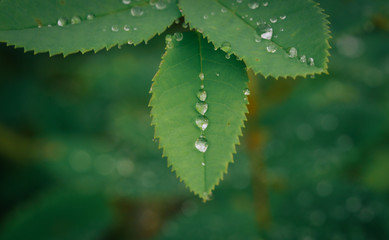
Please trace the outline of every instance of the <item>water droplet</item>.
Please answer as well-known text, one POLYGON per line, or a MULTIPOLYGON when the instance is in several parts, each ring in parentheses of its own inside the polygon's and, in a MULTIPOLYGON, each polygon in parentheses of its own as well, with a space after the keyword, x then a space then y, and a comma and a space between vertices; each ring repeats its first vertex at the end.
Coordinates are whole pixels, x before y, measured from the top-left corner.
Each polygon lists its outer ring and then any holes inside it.
POLYGON ((263 5, 265 7, 269 6, 268 5, 268 2, 264 2, 263 5))
POLYGON ((253 10, 258 8, 259 7, 259 3, 256 1, 251 1, 248 3, 248 7, 251 9, 253 9, 253 10))
POLYGON ((141 7, 135 6, 137 7, 133 7, 131 10, 131 15, 134 16, 142 16, 144 13, 143 9, 141 7))
POLYGON ((300 62, 305 63, 306 63, 306 59, 307 60, 305 55, 304 55, 300 57, 300 62))
POLYGON ((130 4, 131 2, 131 0, 122 0, 122 3, 126 5, 130 4))
POLYGON ((131 30, 131 27, 127 25, 124 25, 123 29, 125 30, 123 31, 127 31, 127 32, 131 30))
POLYGON ((133 30, 136 31, 137 31, 137 27, 133 27, 133 30))
POLYGON ((249 96, 250 94, 250 90, 247 88, 243 90, 245 96, 249 96))
POLYGON ((203 33, 203 29, 202 28, 198 28, 197 30, 199 33, 203 33))
POLYGON ((188 24, 187 23, 183 23, 182 26, 184 29, 188 27, 188 24))
POLYGON ((205 162, 202 162, 201 165, 204 166, 205 166, 205 162))
POLYGON ((223 13, 227 13, 227 9, 223 8, 222 7, 220 11, 223 13))
POLYGON ((156 9, 161 10, 165 9, 167 6, 166 2, 162 0, 161 0, 157 2, 156 3, 155 5, 156 9))
POLYGON ((285 20, 286 19, 286 15, 282 15, 284 16, 280 16, 281 21, 282 20, 285 20))
POLYGON ((183 39, 183 34, 180 32, 176 32, 175 34, 174 32, 174 37, 176 40, 177 41, 182 41, 183 39))
POLYGON ((52 25, 50 24, 48 25, 46 26, 48 27, 52 27, 52 25))
POLYGON ((219 77, 220 75, 220 73, 218 72, 216 72, 216 76, 219 77))
POLYGON ((113 25, 111 28, 112 31, 114 32, 118 32, 119 30, 118 25, 113 25))
POLYGON ((168 34, 165 36, 165 41, 167 42, 171 42, 173 39, 172 35, 168 34))
POLYGON ((93 20, 94 19, 94 15, 92 14, 88 14, 87 16, 87 20, 93 20))
POLYGON ((223 42, 221 46, 221 49, 226 52, 229 53, 231 50, 231 44, 228 42, 223 42))
POLYGON ((59 18, 57 22, 57 25, 61 27, 64 27, 67 23, 66 19, 62 18, 59 18))
POLYGON ((314 66, 315 64, 314 65, 314 60, 311 56, 308 60, 310 66, 314 66))
POLYGON ((242 0, 236 0, 236 2, 240 4, 241 2, 242 4, 242 0))
POLYGON ((201 84, 200 87, 202 89, 204 89, 204 84, 201 84))
POLYGON ((197 102, 196 105, 196 110, 202 115, 203 115, 207 112, 208 108, 208 104, 204 102, 197 102))
POLYGON ((257 43, 261 42, 261 38, 262 39, 258 34, 255 34, 255 38, 254 38, 256 43, 257 43))
POLYGON ((203 81, 205 76, 204 77, 204 73, 202 71, 199 75, 200 80, 203 81))
POLYGON ((203 131, 208 127, 208 118, 204 116, 200 116, 196 118, 196 122, 195 120, 197 126, 203 131))
POLYGON ((71 24, 77 24, 81 23, 81 18, 77 16, 73 16, 71 19, 71 24))
POLYGON ((276 48, 273 44, 269 44, 266 48, 267 52, 271 53, 275 53, 276 52, 276 48))
POLYGON ((231 55, 227 53, 225 56, 226 59, 230 59, 231 55))
POLYGON ((174 24, 179 24, 180 23, 180 19, 176 19, 174 22, 176 23, 174 24))
POLYGON ((283 32, 284 30, 284 28, 281 28, 280 31, 283 32))
POLYGON ((211 15, 214 16, 215 14, 215 12, 211 12, 211 15))
POLYGON ((290 58, 294 58, 297 57, 297 49, 293 47, 289 50, 289 56, 290 58))
POLYGON ((197 96, 200 101, 205 101, 207 97, 207 95, 206 91, 202 89, 203 90, 199 90, 197 93, 197 96))
POLYGON ((276 23, 277 22, 277 18, 270 18, 270 22, 272 23, 276 23))
POLYGON ((209 19, 208 18, 208 15, 204 15, 203 18, 205 20, 209 19))
POLYGON ((42 24, 40 22, 38 25, 38 28, 42 28, 42 24))
POLYGON ((195 146, 198 151, 203 152, 203 153, 207 151, 208 146, 208 142, 207 141, 204 137, 201 137, 197 139, 195 143, 195 146))
POLYGON ((257 27, 256 31, 261 37, 262 38, 267 40, 271 40, 273 35, 273 31, 272 27, 268 24, 263 23, 261 24, 257 27))

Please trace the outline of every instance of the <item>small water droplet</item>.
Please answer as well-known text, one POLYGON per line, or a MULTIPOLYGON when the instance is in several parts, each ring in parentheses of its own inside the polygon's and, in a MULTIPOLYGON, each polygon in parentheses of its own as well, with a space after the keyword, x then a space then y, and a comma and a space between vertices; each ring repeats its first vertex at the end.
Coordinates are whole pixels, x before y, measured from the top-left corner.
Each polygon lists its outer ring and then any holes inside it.
POLYGON ((286 19, 286 15, 282 15, 284 16, 280 16, 281 21, 282 20, 285 20, 286 19))
POLYGON ((136 6, 136 7, 131 8, 131 15, 134 16, 142 16, 144 13, 143 9, 140 7, 136 6))
POLYGON ((307 60, 305 55, 304 55, 300 57, 300 62, 305 63, 306 63, 306 59, 307 60))
POLYGON ((174 32, 174 37, 176 40, 177 41, 182 41, 183 39, 183 34, 180 32, 176 32, 175 34, 174 32))
POLYGON ((40 23, 38 23, 38 28, 42 28, 42 24, 40 23))
POLYGON ((277 22, 277 18, 270 18, 270 22, 272 23, 276 23, 277 22))
POLYGON ((130 39, 127 43, 130 45, 133 44, 133 43, 130 39))
POLYGON ((215 14, 215 12, 211 12, 211 16, 214 16, 215 14))
POLYGON ((253 10, 258 8, 259 7, 259 3, 256 1, 251 1, 248 3, 248 7, 251 9, 253 9, 253 10))
POLYGON ((314 60, 311 56, 308 60, 310 66, 314 66, 315 64, 314 65, 314 60))
POLYGON ((202 162, 201 165, 204 166, 205 166, 205 162, 202 162))
POLYGON ((131 0, 122 0, 122 3, 126 5, 130 4, 131 2, 131 0))
POLYGON ((284 30, 284 28, 281 28, 280 31, 283 32, 284 30))
POLYGON ((71 24, 77 24, 81 23, 81 18, 77 16, 73 16, 71 19, 71 24))
POLYGON ((205 20, 209 19, 208 18, 208 15, 204 15, 203 18, 205 20))
POLYGON ((202 89, 203 90, 199 90, 197 93, 197 96, 200 101, 205 101, 207 97, 207 95, 206 91, 202 89))
POLYGON ((196 122, 195 120, 197 126, 203 131, 208 127, 208 118, 204 116, 200 116, 196 118, 196 122))
POLYGON ((249 96, 250 94, 250 90, 247 88, 243 90, 245 96, 249 96))
POLYGON ((203 81, 205 76, 203 72, 202 71, 199 75, 200 80, 203 81))
POLYGON ((131 30, 131 27, 127 25, 124 25, 123 30, 128 32, 129 31, 131 30))
POLYGON ((118 25, 114 25, 111 27, 111 31, 116 32, 120 31, 119 30, 118 25))
POLYGON ((165 36, 165 41, 167 42, 171 42, 173 39, 172 35, 168 34, 165 36))
POLYGON ((188 26, 188 24, 187 23, 183 23, 182 26, 185 30, 188 26))
POLYGON ((231 55, 227 53, 225 56, 226 59, 230 59, 231 55))
POLYGON ((137 27, 133 27, 133 30, 136 31, 137 31, 137 27))
POLYGON ((266 48, 267 52, 271 53, 275 53, 276 52, 276 48, 273 44, 269 44, 266 48))
POLYGON ((195 146, 198 151, 203 152, 203 153, 207 151, 208 146, 208 142, 207 141, 204 137, 201 137, 197 139, 195 143, 195 146))
POLYGON ((87 16, 87 20, 93 20, 94 19, 94 15, 92 14, 88 14, 87 16))
POLYGON ((268 24, 262 23, 257 27, 256 31, 261 37, 262 38, 267 40, 271 40, 273 36, 273 31, 272 27, 268 24))
POLYGON ((237 0, 235 1, 239 4, 242 3, 242 0, 237 0))
POLYGON ((201 84, 200 87, 202 89, 204 89, 204 84, 201 84))
POLYGON ((52 25, 50 24, 48 25, 46 26, 48 27, 52 27, 52 25))
POLYGON ((227 9, 223 8, 222 7, 220 11, 223 13, 227 13, 227 9))
POLYGON ((167 6, 166 2, 162 0, 160 0, 156 2, 155 5, 156 9, 159 10, 164 10, 167 6))
POLYGON ((256 43, 262 42, 261 41, 262 38, 257 34, 255 34, 254 38, 256 43))
POLYGON ((61 27, 64 27, 67 23, 66 19, 62 18, 59 18, 57 22, 57 25, 61 27))
POLYGON ((203 33, 203 29, 202 28, 198 28, 197 30, 199 33, 203 33))
POLYGON ((231 46, 230 42, 223 42, 221 46, 221 49, 226 52, 229 53, 231 50, 231 46))
POLYGON ((202 115, 203 115, 207 112, 208 108, 208 104, 204 102, 197 102, 196 105, 196 110, 202 115))
POLYGON ((287 55, 291 58, 293 58, 297 57, 297 49, 293 47, 289 50, 289 55, 287 55))
POLYGON ((220 75, 220 73, 218 72, 216 72, 216 76, 219 77, 220 75))
POLYGON ((269 6, 268 5, 268 2, 264 2, 263 5, 265 7, 269 6))

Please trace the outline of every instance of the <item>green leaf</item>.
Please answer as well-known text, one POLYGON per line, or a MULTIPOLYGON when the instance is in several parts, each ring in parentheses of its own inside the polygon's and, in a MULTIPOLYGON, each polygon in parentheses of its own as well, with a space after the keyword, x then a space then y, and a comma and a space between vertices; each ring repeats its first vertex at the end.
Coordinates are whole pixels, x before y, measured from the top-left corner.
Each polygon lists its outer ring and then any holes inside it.
POLYGON ((233 59, 226 59, 223 51, 215 51, 212 45, 200 36, 193 33, 186 33, 180 42, 174 40, 167 45, 171 47, 167 49, 159 70, 153 80, 151 106, 152 123, 155 127, 155 137, 159 139, 160 146, 163 150, 163 155, 168 157, 168 164, 195 194, 206 200, 211 192, 223 177, 223 175, 227 170, 228 164, 234 160, 232 156, 235 152, 235 145, 239 143, 239 136, 242 135, 241 129, 244 125, 247 101, 243 92, 247 85, 247 76, 244 64, 233 59), (195 107, 198 102, 197 95, 202 82, 199 77, 200 72, 204 73, 204 89, 207 93, 206 103, 209 107, 205 115, 209 120, 209 125, 204 132, 209 145, 208 149, 204 153, 197 150, 195 146, 195 142, 203 132, 196 126, 195 119, 200 116, 195 107))
POLYGON ((243 59, 248 68, 252 68, 256 73, 260 73, 265 76, 282 77, 294 77, 302 75, 321 73, 327 71, 328 53, 329 46, 328 42, 329 34, 328 21, 317 4, 310 0, 300 0, 292 1, 276 0, 268 2, 256 0, 245 0, 238 4, 235 0, 201 0, 197 1, 187 0, 180 0, 179 5, 182 10, 186 20, 190 23, 191 27, 199 29, 215 46, 227 52, 232 53, 243 59), (296 48, 297 56, 292 58, 288 56, 291 48, 296 48), (267 28, 269 33, 272 28, 272 38, 268 40, 266 35, 262 35, 267 28), (315 61, 312 67, 310 63, 310 57, 315 61), (302 56, 306 58, 305 62, 299 61, 302 56), (229 43, 230 47, 223 45, 229 43))
POLYGON ((92 50, 96 52, 104 48, 110 49, 114 46, 130 43, 135 45, 150 39, 155 35, 163 32, 180 15, 175 1, 168 2, 164 9, 158 10, 155 5, 150 5, 149 1, 133 1, 129 4, 123 4, 121 0, 85 1, 71 0, 55 1, 39 0, 35 1, 21 0, 2 0, 0 4, 0 41, 16 47, 24 47, 25 51, 34 51, 34 53, 48 52, 53 55, 61 53, 65 56, 80 51, 84 53, 92 50), (142 16, 133 16, 132 11, 137 14, 142 16), (65 26, 59 26, 61 21, 65 26))

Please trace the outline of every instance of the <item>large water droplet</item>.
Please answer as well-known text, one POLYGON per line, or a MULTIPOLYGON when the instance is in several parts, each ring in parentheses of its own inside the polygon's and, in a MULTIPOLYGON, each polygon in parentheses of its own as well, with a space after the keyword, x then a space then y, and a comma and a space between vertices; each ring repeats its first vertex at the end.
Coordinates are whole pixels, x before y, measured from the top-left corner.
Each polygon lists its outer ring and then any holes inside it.
POLYGON ((289 56, 290 58, 294 58, 297 57, 297 49, 293 47, 289 50, 289 56))
POLYGON ((161 10, 165 9, 167 6, 166 2, 162 0, 160 0, 156 2, 155 5, 156 9, 161 10))
POLYGON ((77 16, 73 16, 71 19, 71 24, 77 24, 81 23, 81 18, 77 16))
POLYGON ((221 46, 221 49, 226 52, 229 53, 231 50, 231 46, 230 42, 223 42, 221 46))
POLYGON ((196 118, 196 122, 195 120, 197 126, 203 131, 208 127, 208 118, 204 116, 200 116, 196 118))
POLYGON ((126 5, 130 4, 131 2, 131 0, 122 0, 122 3, 126 5))
POLYGON ((143 9, 141 7, 135 6, 137 7, 133 7, 131 10, 131 15, 134 16, 142 16, 144 13, 143 9))
POLYGON ((176 32, 175 34, 174 32, 174 37, 176 40, 177 41, 182 41, 183 39, 183 34, 180 32, 176 32))
POLYGON ((245 96, 249 96, 250 94, 250 90, 247 88, 243 90, 245 96))
POLYGON ((205 90, 202 89, 197 92, 197 96, 200 101, 205 101, 207 97, 207 94, 205 90))
POLYGON ((203 115, 207 112, 208 108, 208 104, 204 102, 197 102, 196 105, 196 110, 202 115, 203 115))
POLYGON ((266 48, 267 52, 271 53, 275 53, 276 52, 276 48, 274 44, 269 44, 269 46, 268 44, 266 48))
POLYGON ((202 152, 206 152, 208 147, 208 143, 206 139, 203 137, 201 137, 197 139, 195 143, 195 146, 198 151, 202 152))
POLYGON ((257 32, 261 37, 262 38, 267 40, 271 40, 273 35, 273 31, 272 27, 268 24, 263 23, 259 25, 256 30, 257 32))
POLYGON ((258 8, 259 7, 259 3, 256 1, 252 1, 252 0, 248 3, 248 7, 251 9, 253 9, 253 10, 258 8))
POLYGON ((200 80, 203 81, 205 76, 204 77, 204 73, 202 71, 199 75, 200 80))
POLYGON ((57 25, 61 27, 64 27, 67 23, 66 19, 62 18, 59 18, 57 22, 57 25))

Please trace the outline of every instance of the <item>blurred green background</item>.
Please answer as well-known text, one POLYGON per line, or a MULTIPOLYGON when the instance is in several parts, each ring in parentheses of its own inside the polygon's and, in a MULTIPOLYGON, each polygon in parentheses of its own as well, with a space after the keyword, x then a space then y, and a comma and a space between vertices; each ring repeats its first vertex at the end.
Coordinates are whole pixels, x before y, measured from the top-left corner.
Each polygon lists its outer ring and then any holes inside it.
MULTIPOLYGON (((251 113, 234 163, 209 202, 203 203, 178 181, 167 165, 153 137, 148 105, 151 80, 158 67, 164 47, 164 36, 157 37, 147 45, 125 46, 93 54, 49 57, 45 54, 34 55, 0 43, 0 239, 84 240, 93 239, 191 239, 238 240, 242 239, 299 240, 389 240, 389 1, 333 0, 319 1, 330 18, 332 34, 329 74, 305 79, 263 79, 259 76, 251 79, 251 113)), ((179 29, 177 24, 167 31, 173 32, 179 29)))

